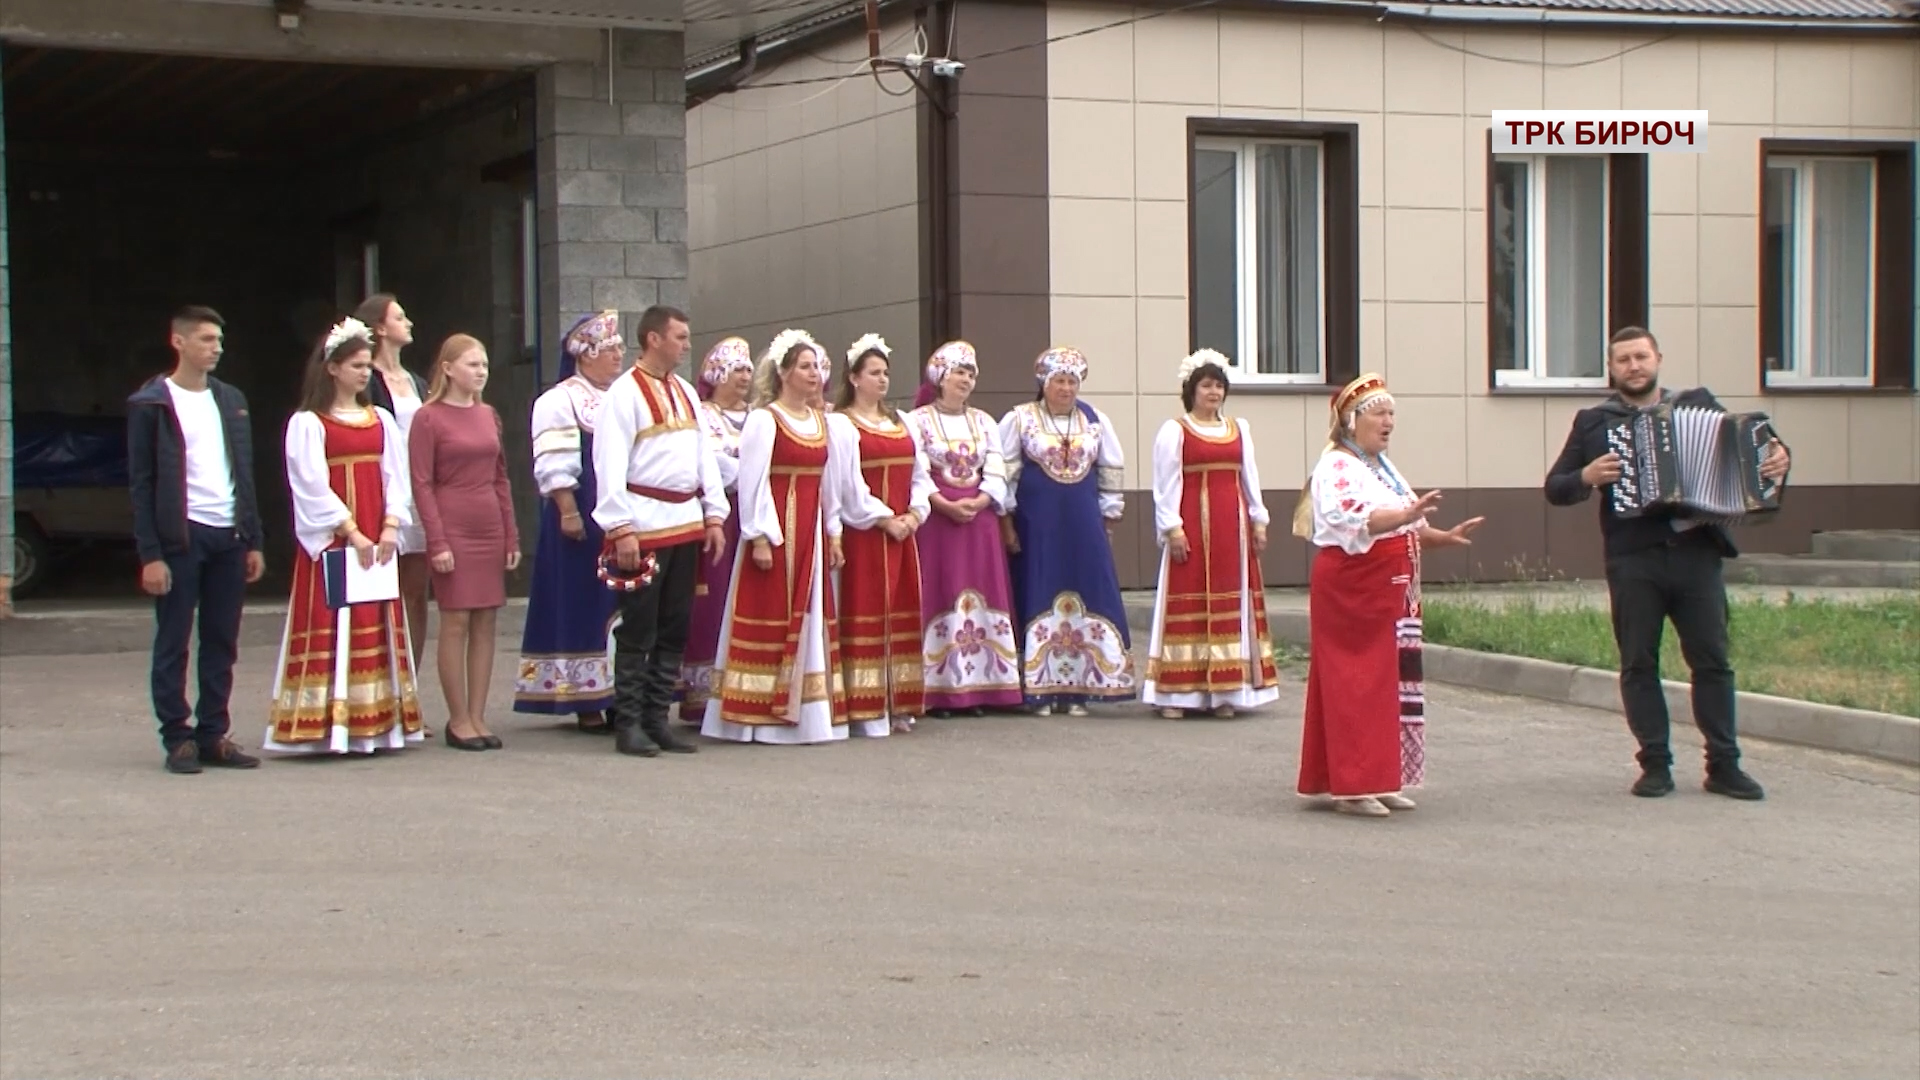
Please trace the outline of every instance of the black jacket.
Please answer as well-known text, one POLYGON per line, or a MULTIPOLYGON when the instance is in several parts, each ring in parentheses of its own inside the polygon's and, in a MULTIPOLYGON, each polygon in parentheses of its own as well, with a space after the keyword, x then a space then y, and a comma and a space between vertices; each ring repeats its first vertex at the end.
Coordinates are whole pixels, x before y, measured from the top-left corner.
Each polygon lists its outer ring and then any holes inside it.
MULTIPOLYGON (((376 367, 368 384, 367 390, 371 404, 384 409, 391 415, 397 418, 398 414, 391 392, 388 387, 386 380, 376 367)), ((428 392, 428 385, 422 377, 403 366, 402 370, 406 372, 412 382, 417 400, 424 402, 428 392)))
MULTIPOLYGON (((167 555, 184 554, 189 548, 184 435, 163 375, 150 380, 128 399, 128 456, 136 548, 143 563, 161 560, 167 555)), ((208 383, 220 411, 235 495, 235 526, 250 551, 263 551, 263 533, 255 490, 249 411, 241 391, 211 376, 208 383)))
MULTIPOLYGON (((1555 506, 1572 506, 1588 498, 1592 491, 1579 476, 1585 465, 1609 452, 1604 428, 1639 411, 1616 394, 1603 403, 1580 411, 1575 417, 1565 445, 1545 481, 1545 496, 1555 506)), ((1694 541, 1695 536, 1715 545, 1724 557, 1737 557, 1738 551, 1725 530, 1717 525, 1703 525, 1683 533, 1673 529, 1671 512, 1652 512, 1632 518, 1619 518, 1613 511, 1610 498, 1601 498, 1599 514, 1606 556, 1612 557, 1652 547, 1694 541)), ((1661 402, 1717 409, 1723 408, 1710 391, 1701 387, 1675 393, 1662 389, 1661 402)))

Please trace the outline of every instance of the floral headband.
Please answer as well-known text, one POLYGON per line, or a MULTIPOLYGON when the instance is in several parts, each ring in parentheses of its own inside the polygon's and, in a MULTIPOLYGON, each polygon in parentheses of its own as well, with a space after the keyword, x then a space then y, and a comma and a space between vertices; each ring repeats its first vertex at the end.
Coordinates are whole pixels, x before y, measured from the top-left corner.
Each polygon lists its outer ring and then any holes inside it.
POLYGON ((876 334, 869 333, 854 342, 847 351, 846 356, 849 365, 857 363, 860 357, 871 351, 875 351, 890 359, 891 351, 884 339, 876 334))
POLYGON ((1221 370, 1223 377, 1231 366, 1231 362, 1226 356, 1212 349, 1201 349, 1191 354, 1182 360, 1178 369, 1178 384, 1183 388, 1196 370, 1209 364, 1215 365, 1221 370))
POLYGON ((963 340, 955 340, 942 345, 930 356, 926 369, 926 382, 939 387, 947 374, 958 369, 978 370, 976 349, 968 342, 963 340))
POLYGON ((368 327, 357 319, 349 316, 333 326, 326 337, 323 348, 325 354, 330 355, 341 346, 352 339, 358 338, 372 345, 372 334, 368 327))
POLYGON ((776 335, 763 356, 763 360, 776 367, 784 356, 795 347, 804 345, 815 353, 822 372, 823 379, 830 375, 831 366, 829 357, 810 334, 803 330, 788 328, 776 335))
POLYGON ((1070 347, 1055 347, 1041 354, 1035 362, 1036 379, 1043 384, 1056 374, 1071 374, 1078 380, 1084 381, 1089 366, 1082 352, 1070 347))
POLYGON ((605 347, 625 345, 619 331, 619 313, 610 309, 584 319, 568 334, 566 341, 566 352, 576 358, 597 352, 605 347))
POLYGON ((753 360, 749 343, 743 337, 728 337, 716 344, 706 355, 702 365, 701 380, 710 386, 720 384, 734 369, 753 369, 753 360))

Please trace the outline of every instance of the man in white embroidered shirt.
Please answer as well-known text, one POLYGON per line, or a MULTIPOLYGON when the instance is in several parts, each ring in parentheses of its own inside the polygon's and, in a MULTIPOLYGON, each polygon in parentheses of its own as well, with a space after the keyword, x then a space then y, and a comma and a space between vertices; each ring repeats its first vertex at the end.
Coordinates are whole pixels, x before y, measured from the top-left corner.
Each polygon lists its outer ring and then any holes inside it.
POLYGON ((620 572, 636 571, 649 551, 658 564, 651 584, 620 594, 614 665, 616 749, 622 753, 653 758, 663 751, 692 754, 696 748, 669 731, 669 713, 687 639, 698 558, 704 553, 717 560, 725 546, 723 526, 730 509, 713 450, 698 426, 695 389, 674 370, 691 343, 688 316, 671 307, 655 306, 644 311, 637 329, 642 351, 636 366, 613 383, 601 403, 594 448, 598 499, 593 511, 620 572))

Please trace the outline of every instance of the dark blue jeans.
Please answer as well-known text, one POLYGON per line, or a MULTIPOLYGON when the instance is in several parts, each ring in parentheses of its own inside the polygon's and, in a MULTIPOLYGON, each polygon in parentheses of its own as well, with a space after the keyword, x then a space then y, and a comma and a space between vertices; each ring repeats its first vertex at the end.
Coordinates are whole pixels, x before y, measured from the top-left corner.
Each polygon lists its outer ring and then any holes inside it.
POLYGON ((172 579, 170 592, 156 599, 156 630, 151 673, 151 692, 162 743, 167 750, 196 740, 203 748, 217 746, 230 729, 229 705, 246 587, 246 546, 235 529, 211 527, 189 522, 189 551, 165 557, 172 579), (198 724, 190 725, 197 712, 188 705, 186 690, 189 645, 198 615, 198 724))

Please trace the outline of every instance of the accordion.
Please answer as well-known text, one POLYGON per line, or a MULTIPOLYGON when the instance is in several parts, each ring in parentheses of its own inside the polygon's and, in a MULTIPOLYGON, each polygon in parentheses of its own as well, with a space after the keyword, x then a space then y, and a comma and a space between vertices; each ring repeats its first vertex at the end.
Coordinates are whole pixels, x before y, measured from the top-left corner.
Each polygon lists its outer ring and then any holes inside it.
POLYGON ((1731 526, 1762 520, 1780 509, 1783 480, 1762 478, 1759 468, 1775 435, 1768 415, 1760 412, 1735 413, 1694 406, 1662 404, 1645 409, 1606 428, 1607 447, 1621 458, 1621 476, 1610 487, 1611 506, 1616 516, 1635 517, 1661 512, 1696 521, 1731 526))

